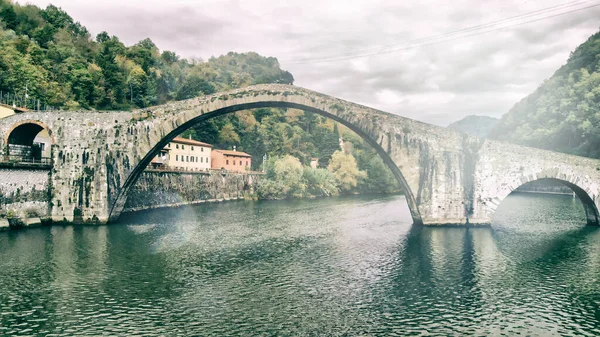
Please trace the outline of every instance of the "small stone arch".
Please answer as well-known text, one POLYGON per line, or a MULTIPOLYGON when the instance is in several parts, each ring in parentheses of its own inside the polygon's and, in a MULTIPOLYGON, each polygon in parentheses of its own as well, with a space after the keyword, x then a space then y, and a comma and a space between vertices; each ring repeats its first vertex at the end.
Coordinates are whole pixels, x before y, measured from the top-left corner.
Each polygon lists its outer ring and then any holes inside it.
POLYGON ((500 203, 514 191, 521 186, 536 181, 545 181, 543 180, 559 183, 571 189, 580 200, 584 208, 588 225, 592 225, 596 226, 600 225, 600 214, 596 202, 598 197, 582 180, 570 175, 560 174, 558 170, 545 170, 536 175, 523 176, 518 179, 512 184, 506 185, 500 192, 496 198, 496 201, 490 209, 490 218, 492 217, 500 203))
POLYGON ((52 146, 56 143, 51 129, 44 123, 37 120, 25 119, 11 126, 4 136, 4 146, 2 150, 5 161, 11 161, 48 164, 52 154, 52 146), (34 145, 36 139, 44 130, 47 134, 46 141, 41 141, 38 147, 34 145))
MULTIPOLYGON (((56 144, 52 131, 49 126, 42 122, 37 120, 27 119, 18 122, 11 126, 4 136, 4 144, 6 145, 8 144, 12 134, 19 129, 23 129, 25 131, 35 132, 37 130, 38 133, 43 130, 47 130, 52 144, 56 144)), ((35 136, 31 139, 35 138, 35 136)))

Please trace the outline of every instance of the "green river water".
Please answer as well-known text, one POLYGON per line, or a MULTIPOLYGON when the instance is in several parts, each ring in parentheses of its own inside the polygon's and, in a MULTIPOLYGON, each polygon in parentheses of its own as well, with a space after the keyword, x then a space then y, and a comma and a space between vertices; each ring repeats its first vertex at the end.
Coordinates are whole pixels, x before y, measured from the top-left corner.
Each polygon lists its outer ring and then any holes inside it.
POLYGON ((516 194, 501 204, 491 228, 436 228, 413 226, 403 196, 359 196, 309 200, 261 202, 242 201, 124 215, 118 224, 97 227, 55 226, 0 233, 0 336, 298 336, 511 335, 554 336, 600 334, 600 228, 585 226, 583 208, 576 198, 557 195, 516 194))

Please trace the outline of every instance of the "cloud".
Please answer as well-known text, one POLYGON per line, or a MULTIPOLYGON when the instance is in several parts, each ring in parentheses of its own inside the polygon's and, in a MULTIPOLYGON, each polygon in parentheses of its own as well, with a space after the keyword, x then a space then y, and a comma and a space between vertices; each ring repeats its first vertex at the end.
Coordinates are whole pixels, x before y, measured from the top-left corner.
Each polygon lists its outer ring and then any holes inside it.
MULTIPOLYGON (((446 1, 430 0, 415 2, 368 0, 327 1, 317 0, 291 1, 243 0, 132 0, 125 2, 118 0, 52 0, 54 4, 61 7, 96 34, 105 29, 130 45, 149 36, 162 50, 172 50, 185 57, 200 57, 204 59, 232 51, 242 52, 255 51, 263 55, 278 57, 283 68, 293 73, 297 85, 386 111, 438 125, 445 125, 471 114, 499 117, 538 86, 566 61, 570 52, 599 29, 600 6, 484 34, 476 30, 465 30, 462 35, 447 35, 443 40, 430 37, 520 15, 552 6, 564 6, 542 12, 547 16, 575 9, 575 5, 556 0, 541 2, 525 2, 514 0, 469 1, 465 0, 446 1), (372 56, 331 62, 315 62, 326 57, 352 55, 360 51, 371 52, 372 56), (420 43, 405 44, 419 39, 420 43), (296 62, 310 58, 311 62, 296 62)), ((34 5, 46 6, 49 0, 27 0, 34 5)), ((508 22, 512 24, 535 19, 532 15, 508 22)))

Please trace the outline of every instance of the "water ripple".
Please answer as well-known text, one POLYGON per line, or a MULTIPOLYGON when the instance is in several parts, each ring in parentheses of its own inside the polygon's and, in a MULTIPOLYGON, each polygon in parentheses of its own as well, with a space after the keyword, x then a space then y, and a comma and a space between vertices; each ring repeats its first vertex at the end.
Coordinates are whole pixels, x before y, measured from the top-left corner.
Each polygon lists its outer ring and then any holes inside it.
POLYGON ((520 334, 534 336, 599 335, 600 331, 600 230, 583 226, 583 209, 574 199, 562 197, 526 196, 512 196, 500 207, 492 229, 424 228, 412 226, 406 202, 402 197, 361 197, 281 202, 235 202, 144 213, 122 219, 122 224, 102 227, 55 227, 0 234, 0 336, 79 336, 102 335, 137 336, 300 336, 511 335, 520 334))

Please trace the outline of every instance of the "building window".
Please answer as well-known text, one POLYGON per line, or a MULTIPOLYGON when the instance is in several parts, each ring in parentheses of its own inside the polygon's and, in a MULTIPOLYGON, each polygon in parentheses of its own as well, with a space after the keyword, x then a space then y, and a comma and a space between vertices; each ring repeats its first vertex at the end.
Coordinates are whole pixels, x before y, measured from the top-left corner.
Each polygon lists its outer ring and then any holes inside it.
POLYGON ((176 161, 179 161, 179 157, 180 156, 176 155, 176 161))
POLYGON ((192 146, 191 145, 191 150, 194 151, 194 147, 192 146))
POLYGON ((171 147, 171 143, 168 143, 168 147, 170 148, 171 147))
POLYGON ((238 165, 242 166, 243 165, 241 160, 240 159, 240 164, 238 165))
POLYGON ((226 165, 229 165, 229 160, 226 160, 226 165))
POLYGON ((201 152, 204 152, 204 148, 201 148, 201 152))
POLYGON ((176 144, 176 149, 179 149, 179 144, 176 144))
POLYGON ((200 160, 201 163, 203 163, 203 157, 201 157, 200 160))
POLYGON ((209 158, 207 156, 206 161, 206 163, 209 163, 209 158))
POLYGON ((246 162, 246 166, 249 166, 249 162, 247 160, 246 162))
POLYGON ((182 149, 185 149, 184 145, 182 145, 182 149))
POLYGON ((186 162, 189 162, 189 156, 186 156, 186 162))

